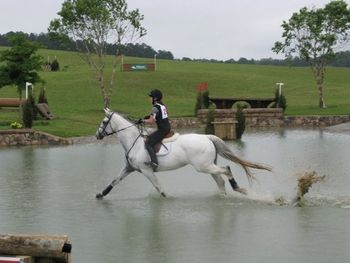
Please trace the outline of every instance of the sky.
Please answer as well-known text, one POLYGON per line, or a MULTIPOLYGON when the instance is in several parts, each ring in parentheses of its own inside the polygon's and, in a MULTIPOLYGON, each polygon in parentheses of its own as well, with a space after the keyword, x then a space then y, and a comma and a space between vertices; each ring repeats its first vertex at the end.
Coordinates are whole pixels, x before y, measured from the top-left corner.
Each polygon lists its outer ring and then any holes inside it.
MULTIPOLYGON (((157 51, 162 50, 171 51, 175 58, 181 58, 186 57, 198 59, 202 58, 224 60, 233 59, 237 60, 242 57, 249 59, 274 58, 280 58, 284 56, 273 53, 271 49, 275 42, 282 40, 282 30, 281 25, 284 20, 289 20, 293 13, 298 11, 303 7, 314 8, 324 7, 330 0, 127 0, 129 9, 139 9, 144 18, 142 25, 147 29, 147 35, 137 42, 145 43, 157 51)), ((0 33, 4 34, 10 31, 22 31, 26 33, 37 33, 46 32, 51 20, 58 17, 57 15, 64 0, 0 0, 0 33)), ((350 5, 350 0, 346 0, 347 4, 350 5)))

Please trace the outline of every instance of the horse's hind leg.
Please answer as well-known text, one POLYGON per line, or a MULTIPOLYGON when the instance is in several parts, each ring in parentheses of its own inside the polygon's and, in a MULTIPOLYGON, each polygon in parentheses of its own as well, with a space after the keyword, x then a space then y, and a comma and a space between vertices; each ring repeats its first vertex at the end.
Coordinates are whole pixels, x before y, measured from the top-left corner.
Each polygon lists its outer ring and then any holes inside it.
POLYGON ((126 165, 120 172, 119 176, 115 179, 100 193, 96 194, 96 198, 99 199, 101 199, 109 193, 113 188, 115 186, 129 174, 135 170, 131 167, 132 166, 126 165))
MULTIPOLYGON (((212 176, 215 175, 219 176, 222 174, 226 175, 233 190, 239 192, 243 194, 247 194, 247 193, 246 189, 239 187, 233 176, 233 175, 229 166, 223 167, 218 166, 214 164, 211 165, 204 168, 198 170, 198 171, 210 173, 212 176)), ((220 185, 219 188, 220 190, 220 185)))
POLYGON ((233 190, 241 193, 246 195, 247 194, 247 190, 243 188, 239 187, 238 183, 236 181, 233 176, 231 169, 228 165, 227 167, 226 165, 227 173, 225 173, 227 176, 230 184, 233 190))
POLYGON ((220 176, 222 175, 216 174, 211 174, 211 175, 217 184, 217 185, 219 189, 222 194, 226 194, 225 184, 225 180, 220 176))

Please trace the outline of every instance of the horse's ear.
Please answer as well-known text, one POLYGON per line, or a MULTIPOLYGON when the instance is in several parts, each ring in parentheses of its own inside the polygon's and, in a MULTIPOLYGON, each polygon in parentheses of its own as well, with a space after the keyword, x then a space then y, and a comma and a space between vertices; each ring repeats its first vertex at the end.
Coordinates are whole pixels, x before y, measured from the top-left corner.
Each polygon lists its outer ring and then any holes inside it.
POLYGON ((111 111, 110 110, 109 108, 104 108, 105 113, 107 114, 111 111))

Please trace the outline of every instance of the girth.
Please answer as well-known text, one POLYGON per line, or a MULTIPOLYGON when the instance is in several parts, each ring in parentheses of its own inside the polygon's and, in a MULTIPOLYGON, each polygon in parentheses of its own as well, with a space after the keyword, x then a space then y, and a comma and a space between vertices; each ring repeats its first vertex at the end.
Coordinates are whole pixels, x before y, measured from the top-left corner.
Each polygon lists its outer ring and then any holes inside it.
MULTIPOLYGON (((156 144, 155 144, 153 148, 154 148, 154 152, 157 153, 158 153, 160 149, 163 144, 162 141, 160 142, 156 144)), ((171 130, 164 138, 164 139, 169 138, 173 136, 174 136, 175 132, 171 130)))

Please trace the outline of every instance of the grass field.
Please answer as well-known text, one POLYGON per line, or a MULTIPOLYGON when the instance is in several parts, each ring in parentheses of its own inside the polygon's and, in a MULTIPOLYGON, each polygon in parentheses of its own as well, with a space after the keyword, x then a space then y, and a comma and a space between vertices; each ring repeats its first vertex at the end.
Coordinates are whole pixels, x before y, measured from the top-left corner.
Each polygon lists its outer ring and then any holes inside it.
MULTIPOLYGON (((350 114, 350 68, 328 68, 326 73, 325 94, 326 109, 318 109, 318 92, 315 86, 310 68, 297 68, 269 66, 243 65, 157 60, 157 72, 117 72, 111 105, 111 109, 125 113, 134 118, 139 118, 147 114, 151 107, 147 94, 152 89, 157 88, 162 90, 165 96, 164 101, 167 105, 171 117, 193 116, 196 94, 196 83, 207 82, 211 96, 234 96, 273 97, 276 81, 285 83, 283 90, 286 97, 288 106, 286 111, 286 115, 306 115, 319 114, 323 115, 340 114, 350 114)), ((91 135, 95 133, 97 127, 103 116, 103 101, 99 91, 94 71, 87 66, 75 53, 49 50, 40 50, 40 54, 45 58, 49 57, 52 59, 56 56, 60 64, 61 69, 66 68, 58 72, 41 72, 40 74, 45 81, 49 105, 56 118, 50 121, 35 121, 34 128, 61 136, 76 136, 91 135)), ((19 119, 19 113, 15 110, 1 109, 0 114, 0 129, 9 129, 9 123, 19 119)), ((0 97, 17 97, 16 89, 12 87, 2 87, 0 91, 0 97)), ((125 58, 124 63, 151 63, 154 59, 125 58)), ((35 88, 36 98, 39 92, 41 85, 37 85, 35 88)), ((106 72, 112 71, 107 65, 106 72)))

